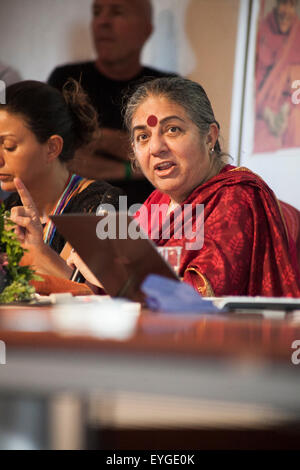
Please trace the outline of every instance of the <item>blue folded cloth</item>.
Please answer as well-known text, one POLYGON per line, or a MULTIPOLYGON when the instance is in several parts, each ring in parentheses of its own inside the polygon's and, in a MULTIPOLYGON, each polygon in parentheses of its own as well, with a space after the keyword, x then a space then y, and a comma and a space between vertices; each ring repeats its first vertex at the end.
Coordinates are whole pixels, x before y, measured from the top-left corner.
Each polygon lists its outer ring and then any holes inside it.
POLYGON ((211 313, 219 313, 220 311, 212 302, 201 297, 191 286, 184 282, 176 281, 158 275, 150 274, 144 281, 141 286, 141 289, 146 297, 146 303, 149 308, 153 310, 159 310, 167 312, 180 312, 184 313, 188 312, 211 313))

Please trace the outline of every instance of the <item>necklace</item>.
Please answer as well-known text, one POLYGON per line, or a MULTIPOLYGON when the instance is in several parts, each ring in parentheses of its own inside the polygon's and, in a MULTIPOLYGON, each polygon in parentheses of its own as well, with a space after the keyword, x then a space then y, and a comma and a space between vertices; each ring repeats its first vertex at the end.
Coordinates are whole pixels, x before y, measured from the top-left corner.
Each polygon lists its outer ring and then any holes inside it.
MULTIPOLYGON (((78 175, 74 174, 70 175, 65 188, 59 199, 53 209, 50 215, 58 215, 64 212, 65 209, 72 198, 75 194, 80 188, 81 183, 84 178, 78 175)), ((43 238, 45 243, 51 246, 56 230, 55 226, 50 217, 44 228, 43 233, 43 238)))

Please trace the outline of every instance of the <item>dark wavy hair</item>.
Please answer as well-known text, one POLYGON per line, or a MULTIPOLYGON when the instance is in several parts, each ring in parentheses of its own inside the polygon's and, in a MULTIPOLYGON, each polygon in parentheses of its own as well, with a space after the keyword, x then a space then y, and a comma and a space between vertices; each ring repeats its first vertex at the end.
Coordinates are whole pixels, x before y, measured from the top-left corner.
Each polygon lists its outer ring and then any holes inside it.
POLYGON ((25 81, 21 81, 7 87, 6 92, 6 104, 0 104, 0 110, 5 110, 9 113, 22 116, 28 127, 34 134, 40 143, 44 143, 53 135, 58 135, 62 137, 63 141, 62 153, 58 156, 61 161, 66 162, 72 159, 76 150, 81 147, 88 144, 93 138, 98 128, 98 123, 97 114, 79 83, 73 79, 69 79, 65 84, 62 92, 51 86, 42 82, 30 80, 25 81))
MULTIPOLYGON (((124 121, 132 140, 131 129, 133 116, 140 105, 150 96, 162 96, 184 108, 188 116, 199 129, 200 134, 203 138, 209 132, 210 124, 215 123, 220 130, 220 124, 216 121, 210 101, 205 91, 201 85, 188 79, 177 77, 164 77, 148 81, 138 86, 134 93, 128 99, 124 113, 124 121)), ((220 157, 225 155, 222 150, 218 139, 214 147, 216 156, 220 157)))

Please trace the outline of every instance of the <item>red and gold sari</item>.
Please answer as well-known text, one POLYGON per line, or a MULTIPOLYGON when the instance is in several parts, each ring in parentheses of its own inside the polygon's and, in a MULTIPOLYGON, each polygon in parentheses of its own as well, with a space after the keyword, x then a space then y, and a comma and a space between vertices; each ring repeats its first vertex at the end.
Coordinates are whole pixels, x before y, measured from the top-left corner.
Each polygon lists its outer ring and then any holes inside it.
POLYGON ((237 168, 227 164, 219 174, 194 190, 181 206, 168 216, 160 209, 169 207, 170 197, 155 189, 136 215, 140 225, 158 246, 182 246, 183 248, 179 275, 187 282, 194 286, 202 295, 214 295, 285 296, 296 297, 300 296, 300 280, 293 242, 289 235, 277 200, 272 191, 261 178, 245 168, 237 168), (196 206, 204 203, 204 234, 203 247, 199 249, 187 249, 187 240, 182 229, 184 204, 190 207, 193 231, 199 230, 196 219, 196 206), (181 229, 183 236, 178 239, 178 233, 181 229), (157 218, 161 210, 160 222, 157 218))

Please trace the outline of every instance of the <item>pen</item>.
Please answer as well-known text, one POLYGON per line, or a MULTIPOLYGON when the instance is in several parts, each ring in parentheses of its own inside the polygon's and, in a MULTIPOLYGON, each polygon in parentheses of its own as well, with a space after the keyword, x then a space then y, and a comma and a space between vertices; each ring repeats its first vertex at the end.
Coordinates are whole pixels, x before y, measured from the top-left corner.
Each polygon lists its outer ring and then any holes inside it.
POLYGON ((73 271, 72 276, 71 274, 70 280, 74 282, 83 283, 85 282, 85 278, 84 277, 81 273, 78 268, 75 268, 73 271))

